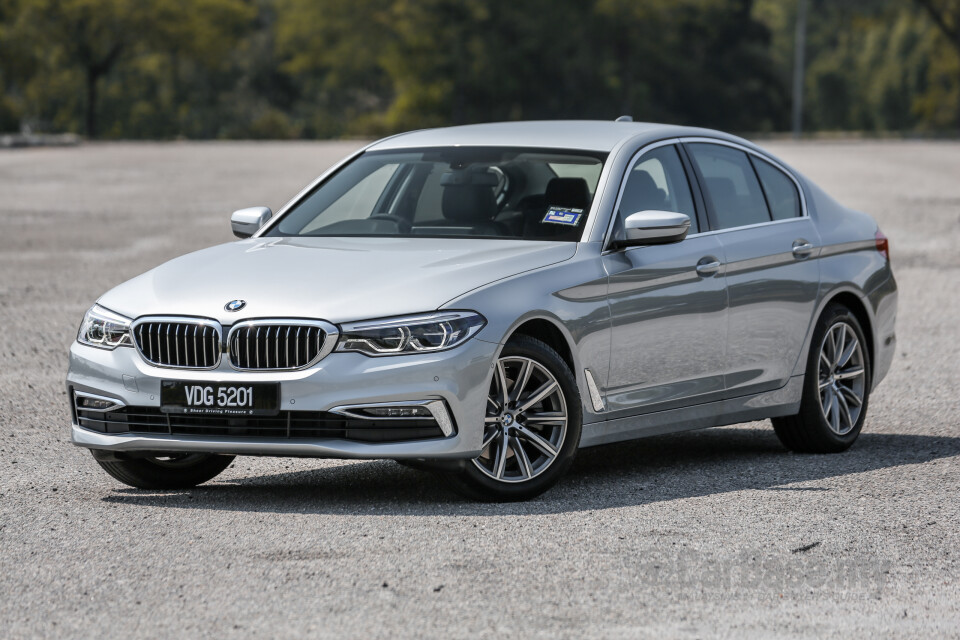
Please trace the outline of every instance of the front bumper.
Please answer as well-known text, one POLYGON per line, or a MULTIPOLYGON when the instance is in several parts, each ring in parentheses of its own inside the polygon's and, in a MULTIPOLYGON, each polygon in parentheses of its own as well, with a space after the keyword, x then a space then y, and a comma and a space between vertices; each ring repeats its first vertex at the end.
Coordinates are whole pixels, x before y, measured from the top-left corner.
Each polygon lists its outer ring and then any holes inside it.
POLYGON ((108 351, 73 343, 70 352, 70 363, 66 383, 72 404, 72 390, 113 399, 129 407, 160 407, 160 380, 178 380, 198 382, 280 382, 280 406, 283 411, 325 412, 344 405, 443 400, 457 429, 448 437, 399 442, 364 442, 331 438, 313 439, 274 437, 246 437, 128 433, 103 433, 80 427, 75 417, 72 426, 72 442, 81 447, 117 451, 156 451, 201 452, 246 455, 298 456, 348 458, 473 458, 480 454, 486 399, 493 359, 499 346, 476 338, 453 350, 432 354, 372 358, 356 353, 333 353, 306 370, 278 372, 243 372, 233 369, 225 359, 217 369, 202 371, 157 367, 145 362, 134 348, 123 347, 108 351))

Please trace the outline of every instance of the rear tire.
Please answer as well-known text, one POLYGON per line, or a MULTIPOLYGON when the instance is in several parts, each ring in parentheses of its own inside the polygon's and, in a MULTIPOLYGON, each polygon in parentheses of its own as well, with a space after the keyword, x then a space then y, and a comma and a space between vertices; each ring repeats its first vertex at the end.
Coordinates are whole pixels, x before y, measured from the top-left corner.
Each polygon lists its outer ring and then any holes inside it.
POLYGON ((96 461, 109 475, 123 483, 135 488, 154 490, 185 489, 194 487, 215 477, 228 467, 235 456, 204 454, 160 454, 154 456, 122 460, 112 459, 103 460, 94 453, 96 461))
POLYGON ((458 472, 444 474, 454 489, 472 499, 501 502, 527 500, 541 494, 553 486, 572 464, 579 446, 582 419, 581 400, 575 377, 559 354, 542 341, 526 336, 516 336, 507 343, 496 361, 483 424, 483 447, 479 457, 464 464, 458 472))
POLYGON ((861 326, 855 315, 844 306, 836 304, 828 307, 819 320, 813 335, 806 369, 800 410, 796 415, 772 419, 775 432, 782 444, 792 451, 806 453, 837 453, 848 449, 858 437, 866 416, 872 378, 867 345, 861 326))

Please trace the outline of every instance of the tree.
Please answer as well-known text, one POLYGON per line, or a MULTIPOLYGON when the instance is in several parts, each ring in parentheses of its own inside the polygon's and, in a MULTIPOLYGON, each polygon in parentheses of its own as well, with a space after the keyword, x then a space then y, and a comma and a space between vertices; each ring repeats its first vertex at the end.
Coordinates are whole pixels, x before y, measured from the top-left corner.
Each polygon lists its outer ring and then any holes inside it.
POLYGON ((915 0, 926 11, 943 34, 960 55, 960 3, 956 0, 915 0))
POLYGON ((33 41, 48 58, 55 58, 57 63, 77 67, 83 72, 85 100, 84 130, 89 137, 97 137, 97 93, 99 80, 111 70, 131 43, 131 38, 136 29, 130 29, 137 14, 129 2, 122 0, 23 0, 17 26, 22 36, 33 41))
POLYGON ((393 90, 383 61, 396 29, 390 22, 391 0, 273 0, 277 16, 275 27, 276 51, 280 70, 298 90, 300 101, 292 108, 293 114, 306 122, 308 132, 323 137, 340 136, 346 134, 368 135, 382 130, 382 116, 393 97, 393 90))
MULTIPOLYGON (((915 0, 925 10, 953 49, 956 57, 960 58, 960 0, 915 0)), ((954 93, 953 102, 955 106, 955 115, 958 129, 960 129, 960 95, 957 95, 960 90, 959 86, 954 93)), ((955 78, 960 86, 960 64, 957 64, 955 78)))
POLYGON ((100 132, 98 95, 102 81, 123 61, 152 49, 169 52, 174 57, 181 55, 208 62, 229 50, 235 44, 237 25, 252 18, 256 12, 243 0, 143 0, 136 2, 128 0, 21 0, 13 22, 20 39, 31 43, 42 70, 32 81, 44 82, 44 72, 51 74, 77 69, 82 77, 83 95, 83 130, 89 138, 96 138, 100 132))

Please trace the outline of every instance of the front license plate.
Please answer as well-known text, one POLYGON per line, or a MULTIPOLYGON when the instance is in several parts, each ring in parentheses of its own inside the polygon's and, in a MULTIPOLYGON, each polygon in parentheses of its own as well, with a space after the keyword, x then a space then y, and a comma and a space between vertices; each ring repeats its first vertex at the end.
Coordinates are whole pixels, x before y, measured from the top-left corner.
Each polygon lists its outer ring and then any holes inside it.
POLYGON ((279 383, 203 383, 161 380, 161 412, 166 413, 238 416, 277 415, 279 404, 279 383))

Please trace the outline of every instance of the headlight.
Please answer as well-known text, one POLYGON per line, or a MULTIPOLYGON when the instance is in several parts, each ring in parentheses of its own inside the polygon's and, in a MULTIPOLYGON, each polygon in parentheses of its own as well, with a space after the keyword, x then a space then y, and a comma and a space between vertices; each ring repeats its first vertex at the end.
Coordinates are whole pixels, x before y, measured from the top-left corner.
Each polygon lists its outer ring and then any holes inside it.
POLYGON ((95 304, 85 315, 79 331, 77 339, 80 343, 91 346, 111 350, 119 346, 132 346, 132 337, 130 331, 130 320, 95 304))
POLYGON ((479 313, 464 311, 453 311, 345 324, 341 326, 341 335, 335 351, 351 351, 376 356, 438 352, 458 346, 477 333, 487 322, 479 313))

